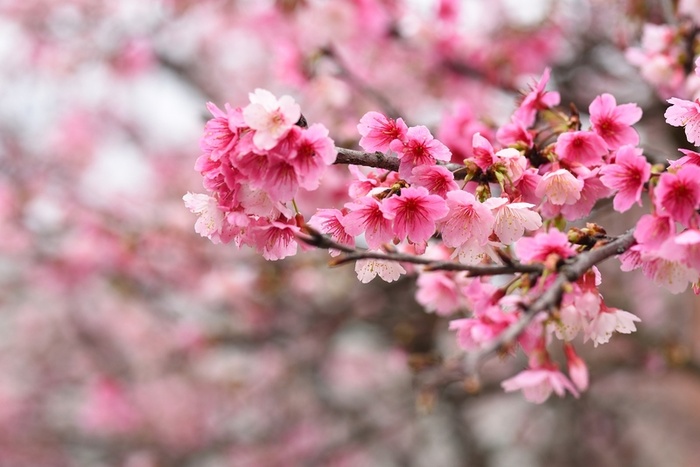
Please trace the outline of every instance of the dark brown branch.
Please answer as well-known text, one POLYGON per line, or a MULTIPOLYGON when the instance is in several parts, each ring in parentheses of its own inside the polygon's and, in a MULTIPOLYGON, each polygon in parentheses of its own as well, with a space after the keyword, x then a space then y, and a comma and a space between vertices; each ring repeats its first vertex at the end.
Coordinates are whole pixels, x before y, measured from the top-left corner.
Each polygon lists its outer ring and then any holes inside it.
POLYGON ((372 153, 338 147, 336 147, 337 157, 334 163, 337 164, 358 165, 384 169, 396 172, 399 170, 399 161, 398 157, 390 155, 386 155, 380 152, 376 152, 372 153))
MULTIPOLYGON (((335 147, 337 155, 334 164, 357 165, 383 169, 398 172, 400 163, 398 157, 393 155, 389 155, 379 152, 367 152, 339 147, 335 147)), ((443 165, 449 170, 453 172, 456 178, 462 178, 466 175, 464 165, 450 163, 443 165)))

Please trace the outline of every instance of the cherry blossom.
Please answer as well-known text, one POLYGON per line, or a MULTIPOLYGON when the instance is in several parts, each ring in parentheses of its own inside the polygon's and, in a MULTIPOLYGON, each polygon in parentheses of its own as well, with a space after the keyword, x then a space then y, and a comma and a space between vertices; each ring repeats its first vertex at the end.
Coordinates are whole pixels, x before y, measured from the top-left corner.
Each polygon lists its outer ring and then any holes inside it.
POLYGON ((263 150, 272 149, 278 142, 296 123, 301 115, 300 106, 289 96, 282 96, 279 100, 270 92, 264 89, 256 89, 254 93, 249 93, 250 104, 243 109, 243 118, 246 124, 255 131, 253 141, 256 147, 263 150))
POLYGON ((427 189, 422 187, 402 189, 400 194, 387 199, 384 203, 386 213, 394 221, 393 226, 395 235, 400 239, 407 238, 412 242, 419 243, 427 241, 435 231, 436 222, 447 214, 448 208, 442 197, 429 194, 427 189))
POLYGON ((593 131, 604 139, 609 150, 614 150, 626 145, 636 146, 639 142, 639 136, 632 126, 640 120, 642 116, 642 110, 635 103, 617 105, 616 98, 607 92, 595 98, 589 107, 590 118, 593 131))
POLYGON ((560 169, 546 173, 538 183, 535 193, 540 198, 546 196, 549 202, 555 205, 574 204, 581 196, 581 191, 584 186, 584 182, 575 177, 572 173, 565 169, 560 169))
POLYGON ((671 98, 667 100, 672 105, 666 111, 664 115, 668 124, 675 126, 681 126, 685 127, 685 133, 688 141, 696 145, 700 145, 700 103, 697 101, 692 101, 676 98, 671 98))
POLYGON ((602 164, 602 158, 607 152, 605 140, 595 133, 587 131, 573 131, 560 134, 556 142, 555 151, 561 160, 571 164, 581 164, 587 167, 596 166, 602 164))
POLYGON ((405 141, 408 129, 402 118, 394 120, 386 117, 378 112, 371 111, 364 115, 357 126, 359 132, 362 137, 359 142, 360 146, 367 151, 376 151, 385 152, 389 150, 391 144, 394 140, 405 141))
POLYGON ((482 245, 486 243, 495 222, 495 218, 488 207, 477 200, 474 195, 468 192, 459 190, 448 192, 447 197, 448 215, 441 228, 443 239, 447 246, 457 247, 472 239, 482 245))
POLYGON ((536 369, 525 370, 513 377, 503 381, 501 385, 506 392, 521 390, 526 400, 538 404, 545 402, 554 391, 559 397, 564 397, 566 390, 576 397, 578 397, 579 393, 569 379, 557 369, 540 368, 536 369))
POLYGON ((615 155, 614 163, 601 168, 601 176, 600 180, 608 187, 617 191, 613 203, 614 209, 619 212, 626 212, 635 202, 641 206, 641 194, 645 183, 649 180, 651 172, 651 166, 643 155, 641 150, 632 146, 626 145, 619 148, 615 155))

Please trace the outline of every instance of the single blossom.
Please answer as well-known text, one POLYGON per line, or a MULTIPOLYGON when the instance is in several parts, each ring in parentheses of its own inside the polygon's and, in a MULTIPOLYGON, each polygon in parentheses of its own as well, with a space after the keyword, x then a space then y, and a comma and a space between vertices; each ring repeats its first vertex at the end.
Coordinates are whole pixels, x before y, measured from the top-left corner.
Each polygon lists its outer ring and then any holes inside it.
POLYGON ((589 107, 590 118, 593 131, 597 133, 605 142, 609 150, 614 150, 626 145, 636 146, 639 142, 639 134, 631 127, 641 119, 643 110, 633 103, 617 105, 615 97, 610 94, 605 93, 596 97, 589 107))
POLYGON ((199 233, 202 237, 208 237, 215 243, 219 243, 218 235, 221 231, 224 219, 224 213, 219 209, 217 200, 209 195, 203 194, 195 194, 189 192, 182 197, 186 207, 192 212, 199 215, 195 225, 195 232, 199 233))
POLYGON ((603 161, 603 157, 607 152, 607 146, 605 140, 595 133, 588 131, 570 131, 559 134, 555 147, 555 151, 561 160, 571 164, 580 164, 589 167, 601 165, 603 161))
POLYGON ((658 210, 667 214, 674 220, 679 222, 687 227, 691 218, 696 214, 696 210, 700 205, 700 167, 691 164, 687 164, 682 166, 676 173, 665 172, 659 177, 659 182, 655 190, 655 204, 658 210))
MULTIPOLYGON (((308 225, 323 233, 330 235, 335 242, 352 247, 354 246, 354 240, 353 236, 347 233, 342 223, 344 215, 339 209, 318 209, 316 213, 307 221, 308 225)), ((336 249, 330 253, 335 256, 341 253, 336 249)))
POLYGON ((393 236, 391 227, 392 225, 391 219, 382 203, 372 197, 364 197, 358 199, 354 202, 344 205, 349 211, 341 221, 347 233, 354 236, 357 236, 364 233, 367 244, 371 249, 378 249, 382 244, 391 240, 393 236))
POLYGON ((424 187, 431 193, 439 196, 445 198, 448 192, 459 189, 458 185, 455 181, 452 173, 446 167, 437 165, 424 165, 413 168, 411 179, 407 180, 415 186, 420 186, 424 187))
POLYGON ((607 343, 611 337, 613 332, 617 332, 625 334, 629 334, 637 330, 634 323, 641 321, 638 317, 631 313, 621 310, 613 308, 609 308, 602 303, 599 313, 592 319, 584 333, 584 342, 592 340, 596 348, 600 344, 607 343))
POLYGON ((443 143, 438 140, 434 139, 428 128, 423 125, 408 128, 404 141, 398 140, 394 140, 390 145, 390 149, 398 154, 400 160, 399 173, 402 178, 406 179, 410 178, 412 170, 417 166, 426 165, 434 165, 436 160, 447 161, 451 160, 451 152, 443 143))
POLYGON ((457 332, 457 340, 460 347, 467 351, 471 351, 476 350, 493 341, 503 332, 518 319, 518 315, 514 313, 510 313, 503 311, 499 306, 489 306, 485 309, 480 309, 475 311, 475 317, 455 320, 450 321, 449 329, 457 332))
POLYGON ((206 106, 214 118, 210 119, 205 125, 204 134, 200 140, 200 147, 204 152, 207 157, 214 161, 218 160, 225 154, 231 151, 234 147, 238 139, 239 128, 245 126, 240 109, 232 109, 230 105, 226 103, 223 111, 210 101, 206 106))
POLYGON ((435 231, 436 222, 447 214, 448 209, 444 199, 437 195, 431 195, 426 188, 420 187, 403 188, 399 195, 390 197, 384 201, 385 211, 390 219, 394 219, 394 232, 399 239, 407 238, 414 243, 426 242, 432 236, 435 231))
POLYGON ((472 141, 473 155, 472 160, 483 170, 487 170, 494 162, 494 152, 493 147, 490 142, 479 133, 478 132, 473 135, 472 141))
MULTIPOLYGON (((567 204, 559 206, 559 210, 566 220, 571 221, 577 220, 590 215, 591 211, 597 202, 601 199, 606 198, 612 195, 613 190, 603 184, 599 176, 600 167, 589 170, 582 166, 580 166, 575 169, 577 173, 577 178, 583 181, 583 187, 581 191, 579 200, 572 204, 567 204)), ((545 210, 541 208, 541 212, 544 214, 545 210)))
POLYGON ((458 190, 447 193, 447 203, 449 210, 446 220, 442 224, 442 235, 444 243, 451 247, 458 247, 473 238, 480 246, 485 244, 492 231, 495 219, 488 206, 481 203, 469 192, 458 190))
POLYGON ((546 173, 538 183, 535 193, 540 199, 547 195, 549 202, 555 205, 573 204, 580 199, 581 193, 584 186, 584 182, 575 177, 572 173, 565 169, 560 169, 546 173))
POLYGON ((567 377, 557 369, 540 368, 536 369, 524 370, 517 375, 509 379, 505 380, 501 383, 502 388, 507 392, 522 390, 524 398, 531 402, 539 404, 545 402, 554 391, 560 397, 564 396, 567 390, 576 397, 580 397, 578 391, 567 377))
POLYGON ((548 256, 554 254, 564 259, 577 254, 569 242, 566 234, 552 227, 547 233, 539 233, 533 237, 522 237, 515 245, 515 250, 517 255, 523 263, 529 263, 546 260, 548 256))
POLYGON ((638 221, 634 232, 634 236, 638 244, 642 246, 641 251, 649 249, 657 249, 675 232, 674 223, 670 217, 656 214, 644 214, 638 221))
POLYGON ((357 127, 361 137, 359 144, 365 151, 374 152, 376 151, 383 152, 389 151, 390 143, 395 140, 401 141, 405 140, 408 128, 401 118, 394 120, 389 118, 378 112, 370 111, 365 114, 361 119, 357 127))
POLYGON ((535 206, 530 203, 508 203, 507 198, 489 198, 484 204, 490 208, 495 215, 494 233, 498 236, 499 240, 505 244, 510 244, 522 237, 526 229, 530 231, 539 229, 542 224, 541 216, 536 212, 530 209, 535 206))
POLYGON ((628 145, 624 145, 615 154, 614 163, 602 167, 600 171, 602 175, 600 179, 604 185, 617 191, 613 203, 613 208, 619 212, 626 212, 635 202, 641 206, 641 194, 645 183, 649 180, 651 172, 651 166, 642 154, 642 150, 628 145))
POLYGON ((398 280, 402 274, 406 274, 406 270, 398 263, 394 261, 390 261, 375 259, 363 259, 356 261, 355 269, 358 279, 363 283, 367 283, 374 279, 377 275, 386 282, 392 282, 398 280))
POLYGON ((425 307, 427 312, 434 312, 441 316, 448 316, 454 313, 464 306, 464 298, 460 290, 460 286, 455 275, 448 272, 439 271, 421 273, 417 280, 416 301, 420 304, 425 307))
POLYGON ((301 230, 290 220, 280 219, 272 221, 265 218, 260 218, 251 223, 246 232, 245 243, 253 246, 262 254, 264 258, 270 261, 278 260, 297 254, 298 244, 295 236, 301 230))
POLYGON ((579 391, 584 391, 588 388, 589 382, 589 374, 588 369, 584 361, 579 357, 574 348, 570 343, 564 343, 564 349, 570 378, 579 391))
POLYGON ((333 140, 328 137, 328 129, 324 126, 320 124, 312 124, 308 129, 299 129, 300 137, 296 140, 291 163, 297 172, 299 180, 299 185, 303 188, 310 191, 316 190, 319 186, 320 180, 327 167, 333 164, 336 158, 335 146, 333 140))
POLYGON ((258 149, 265 150, 272 149, 285 134, 299 121, 301 114, 299 105, 289 95, 282 96, 279 100, 269 91, 262 89, 256 89, 254 93, 249 93, 250 104, 243 109, 243 117, 246 124, 255 131, 253 142, 258 149))
POLYGON ((672 104, 666 111, 664 115, 668 124, 675 126, 684 126, 686 136, 689 142, 697 146, 700 145, 700 98, 694 101, 690 101, 677 98, 671 98, 666 101, 672 104))
POLYGON ((550 78, 551 70, 546 67, 541 78, 536 84, 533 90, 526 95, 519 107, 513 114, 513 118, 523 123, 524 127, 531 127, 535 122, 537 111, 547 109, 555 106, 560 103, 560 96, 558 92, 552 91, 545 91, 545 88, 550 78))

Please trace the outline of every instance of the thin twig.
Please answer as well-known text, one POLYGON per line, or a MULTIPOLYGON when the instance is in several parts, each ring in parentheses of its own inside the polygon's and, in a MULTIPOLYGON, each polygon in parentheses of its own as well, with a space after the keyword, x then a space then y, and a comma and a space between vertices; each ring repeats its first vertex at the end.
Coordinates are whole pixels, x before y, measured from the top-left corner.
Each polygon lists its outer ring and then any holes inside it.
POLYGON ((332 249, 342 251, 345 255, 331 261, 332 267, 364 259, 375 259, 423 265, 427 271, 465 271, 469 277, 503 275, 519 273, 533 273, 538 274, 543 271, 543 266, 538 264, 522 264, 517 262, 507 265, 471 265, 450 261, 436 260, 410 254, 394 252, 385 252, 353 248, 339 243, 306 226, 306 235, 302 234, 297 237, 308 244, 323 249, 332 249))
POLYGON ((544 311, 552 311, 560 305, 566 285, 579 279, 592 267, 610 257, 622 254, 635 244, 635 239, 633 235, 634 229, 630 230, 604 245, 578 255, 562 267, 557 274, 553 284, 533 302, 527 306, 521 318, 507 329, 496 339, 478 352, 470 355, 467 368, 474 371, 480 362, 489 356, 509 347, 525 329, 538 313, 544 311))

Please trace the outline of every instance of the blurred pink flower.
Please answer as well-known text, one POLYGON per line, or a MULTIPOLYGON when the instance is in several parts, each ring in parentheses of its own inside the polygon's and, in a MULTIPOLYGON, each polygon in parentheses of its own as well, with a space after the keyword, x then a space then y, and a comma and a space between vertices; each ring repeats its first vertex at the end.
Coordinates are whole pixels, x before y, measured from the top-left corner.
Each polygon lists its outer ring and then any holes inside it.
POLYGON ((700 145, 700 102, 696 101, 692 101, 676 98, 671 98, 666 101, 672 104, 666 111, 664 115, 668 124, 675 126, 684 126, 686 136, 689 142, 696 145, 700 145))
POLYGON ((506 392, 510 392, 522 389, 525 399, 531 402, 540 404, 546 401, 554 391, 558 396, 563 397, 567 390, 576 397, 579 398, 579 393, 569 379, 562 373, 558 370, 554 369, 541 368, 535 369, 525 370, 513 377, 502 382, 501 385, 506 392))

